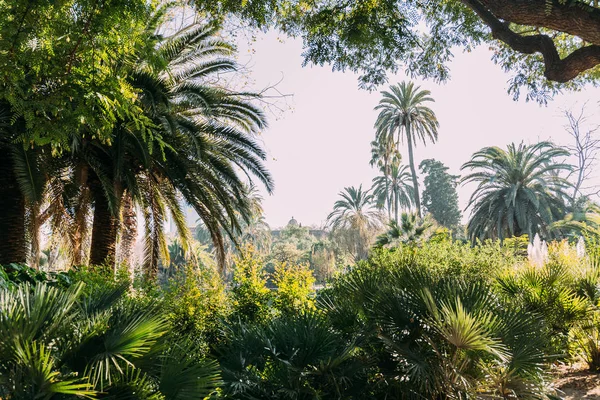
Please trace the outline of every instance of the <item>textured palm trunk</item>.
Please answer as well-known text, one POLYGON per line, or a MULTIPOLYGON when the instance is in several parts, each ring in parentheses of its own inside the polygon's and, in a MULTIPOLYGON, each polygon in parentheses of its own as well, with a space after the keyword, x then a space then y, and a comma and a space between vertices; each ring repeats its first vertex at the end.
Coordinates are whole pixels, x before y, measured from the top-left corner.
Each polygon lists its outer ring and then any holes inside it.
POLYGON ((91 192, 94 202, 94 208, 92 234, 89 265, 106 265, 114 268, 116 259, 117 238, 118 234, 119 221, 110 208, 109 203, 105 195, 99 182, 92 182, 91 188, 91 192))
POLYGON ((409 158, 409 163, 411 171, 414 190, 415 205, 417 209, 417 213, 419 217, 422 217, 421 210, 420 196, 419 192, 418 181, 414 163, 413 146, 411 133, 410 128, 410 124, 406 124, 406 130, 407 142, 409 158))
POLYGON ((27 259, 28 248, 26 238, 25 213, 25 200, 19 188, 14 172, 12 158, 7 151, 0 158, 0 265, 12 263, 25 263, 27 259))
POLYGON ((395 219, 396 223, 398 222, 399 212, 399 200, 397 187, 395 181, 394 188, 394 203, 395 219))
POLYGON ((132 265, 132 259, 137 236, 137 217, 136 208, 131 196, 128 192, 123 198, 122 213, 122 226, 121 241, 119 247, 119 262, 128 265, 131 269, 132 265))

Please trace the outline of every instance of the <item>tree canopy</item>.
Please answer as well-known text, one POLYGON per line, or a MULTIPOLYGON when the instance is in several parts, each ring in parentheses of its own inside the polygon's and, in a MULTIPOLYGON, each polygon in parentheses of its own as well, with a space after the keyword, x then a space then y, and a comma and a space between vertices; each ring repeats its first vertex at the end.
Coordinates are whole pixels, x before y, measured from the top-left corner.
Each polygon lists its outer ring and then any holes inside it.
POLYGON ((276 26, 292 36, 301 37, 304 43, 304 63, 331 64, 334 70, 349 70, 360 74, 360 86, 369 88, 386 82, 386 73, 406 69, 409 75, 444 81, 449 77, 449 64, 457 47, 469 51, 479 44, 489 44, 494 52, 493 60, 514 75, 508 91, 518 98, 522 89, 527 89, 527 99, 545 102, 550 95, 563 88, 575 88, 586 82, 595 82, 600 72, 600 11, 595 0, 429 0, 417 2, 410 0, 291 0, 219 0, 196 2, 200 10, 217 17, 231 12, 261 28, 276 26))
POLYGON ((447 172, 449 168, 439 161, 432 159, 426 159, 421 162, 419 166, 420 170, 426 175, 424 179, 423 204, 426 211, 440 224, 451 229, 457 228, 460 223, 461 217, 461 213, 458 204, 458 195, 456 189, 460 177, 456 175, 452 175, 447 172))

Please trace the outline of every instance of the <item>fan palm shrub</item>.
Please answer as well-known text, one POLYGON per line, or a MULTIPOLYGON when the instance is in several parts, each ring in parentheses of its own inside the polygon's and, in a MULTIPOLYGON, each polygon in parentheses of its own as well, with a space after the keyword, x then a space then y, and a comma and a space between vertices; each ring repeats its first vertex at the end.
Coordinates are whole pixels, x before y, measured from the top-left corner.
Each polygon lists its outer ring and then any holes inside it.
POLYGON ((239 324, 230 326, 226 333, 226 343, 217 350, 224 380, 223 394, 226 398, 237 399, 313 399, 322 398, 333 399, 356 398, 363 392, 366 382, 365 365, 356 355, 356 345, 343 339, 341 335, 334 330, 323 315, 312 312, 295 315, 288 314, 265 325, 255 325, 239 324))
POLYGON ((377 237, 375 244, 376 247, 391 246, 396 246, 400 243, 410 245, 419 245, 425 242, 433 232, 433 224, 427 219, 419 218, 416 213, 402 213, 401 216, 400 221, 390 221, 387 231, 377 237))
POLYGON ((469 169, 473 171, 463 178, 461 182, 473 182, 478 184, 469 201, 469 207, 474 207, 467 228, 468 233, 472 240, 489 238, 502 240, 507 237, 527 234, 532 240, 537 233, 543 238, 552 238, 551 224, 564 216, 568 195, 566 191, 571 185, 558 174, 571 169, 570 165, 562 162, 562 158, 569 155, 567 150, 555 146, 549 142, 542 142, 532 145, 519 144, 510 144, 506 150, 496 147, 487 147, 475 153, 470 161, 464 164, 461 169, 469 169))
POLYGON ((190 341, 170 339, 169 327, 164 318, 153 309, 127 300, 124 296, 126 285, 105 286, 84 295, 82 282, 67 289, 53 288, 42 282, 33 286, 22 284, 13 289, 0 289, 0 395, 3 399, 64 398, 177 399, 206 397, 217 388, 219 376, 215 362, 194 357, 194 346, 190 341))
POLYGON ((563 358, 567 356, 569 336, 574 327, 585 322, 592 316, 590 307, 595 304, 588 296, 590 286, 595 287, 599 282, 596 276, 585 276, 575 257, 572 253, 567 257, 563 257, 565 244, 561 245, 551 244, 549 251, 549 260, 541 266, 527 263, 512 268, 500 274, 497 279, 498 291, 511 307, 532 311, 541 316, 540 325, 540 330, 544 330, 550 339, 548 343, 548 352, 563 358))
POLYGON ((527 310, 508 307, 497 297, 492 286, 474 277, 458 278, 438 275, 413 263, 409 259, 397 265, 373 265, 363 264, 335 282, 332 287, 323 292, 319 302, 336 328, 348 338, 361 337, 361 346, 371 357, 374 365, 372 390, 380 397, 444 399, 451 398, 515 398, 534 399, 543 398, 548 391, 544 368, 547 358, 544 352, 546 341, 544 334, 539 331, 539 317, 527 310))

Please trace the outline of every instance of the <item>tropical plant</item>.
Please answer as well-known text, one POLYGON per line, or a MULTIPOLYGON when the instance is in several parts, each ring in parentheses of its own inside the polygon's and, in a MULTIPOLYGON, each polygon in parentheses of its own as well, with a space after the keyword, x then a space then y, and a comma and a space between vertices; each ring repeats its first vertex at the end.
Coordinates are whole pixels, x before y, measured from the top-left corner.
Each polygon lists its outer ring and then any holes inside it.
POLYGON ((405 208, 410 208, 414 200, 414 188, 412 184, 411 176, 407 166, 400 166, 401 157, 397 153, 397 157, 393 158, 388 167, 388 172, 386 175, 383 169, 381 170, 384 174, 373 179, 373 184, 372 189, 374 198, 378 208, 382 208, 387 202, 388 214, 393 216, 394 221, 398 221, 400 209, 405 208))
POLYGON ((569 212, 561 219, 553 223, 550 228, 558 236, 566 237, 593 236, 600 235, 600 207, 597 203, 590 201, 586 196, 580 196, 573 204, 567 208, 569 212))
POLYGON ((434 112, 424 104, 435 101, 430 96, 430 91, 421 89, 412 82, 403 82, 397 85, 391 85, 389 91, 383 91, 381 100, 375 108, 379 113, 375 125, 378 135, 384 135, 384 131, 391 136, 396 135, 396 147, 398 148, 402 139, 406 140, 408 149, 410 169, 413 183, 415 205, 418 215, 421 216, 421 204, 413 151, 418 141, 421 141, 424 145, 429 141, 433 142, 437 141, 439 124, 434 112))
POLYGON ((410 262, 415 258, 409 258, 396 264, 383 266, 363 264, 334 282, 332 287, 323 292, 320 302, 335 328, 349 336, 361 338, 361 347, 369 350, 373 374, 371 386, 373 397, 422 398, 543 398, 548 389, 544 366, 546 359, 544 352, 545 337, 538 329, 539 320, 536 315, 525 310, 507 307, 500 303, 491 286, 473 277, 462 278, 439 276, 433 271, 410 262))
POLYGON ((236 70, 235 63, 228 58, 232 53, 232 46, 216 38, 214 30, 204 25, 194 24, 166 38, 156 37, 156 51, 147 59, 139 59, 136 68, 128 73, 134 85, 141 93, 140 99, 144 109, 157 128, 150 139, 125 121, 115 130, 111 145, 80 138, 79 151, 73 154, 82 161, 88 170, 88 183, 94 203, 94 221, 90 263, 97 264, 114 260, 118 226, 118 217, 125 189, 141 208, 144 214, 146 235, 146 269, 151 276, 155 276, 159 258, 169 259, 163 229, 168 209, 180 233, 183 247, 187 249, 189 234, 181 206, 180 196, 195 209, 209 232, 220 261, 224 262, 224 235, 233 236, 240 228, 240 219, 248 220, 250 213, 245 184, 239 175, 239 169, 258 178, 270 192, 272 185, 271 178, 262 163, 265 155, 253 135, 265 126, 262 112, 247 99, 257 97, 253 94, 233 92, 213 81, 214 76, 236 70))
POLYGON ((401 156, 396 148, 396 145, 393 134, 387 131, 381 130, 382 131, 377 131, 375 140, 371 142, 371 158, 370 163, 371 167, 376 166, 383 174, 383 178, 385 185, 385 189, 383 193, 384 198, 382 203, 386 206, 388 214, 388 219, 392 219, 392 200, 390 194, 389 185, 390 165, 392 161, 397 158, 400 160, 401 156))
POLYGON ((502 239, 527 233, 530 239, 538 234, 543 238, 550 238, 554 236, 550 228, 551 224, 564 216, 569 183, 558 175, 562 172, 571 170, 571 166, 561 161, 562 157, 568 156, 568 152, 564 149, 555 146, 549 142, 542 142, 532 145, 519 144, 510 144, 506 150, 496 147, 487 147, 475 153, 470 161, 464 164, 461 168, 473 171, 463 178, 461 182, 473 182, 479 184, 469 200, 469 207, 474 207, 467 228, 471 240, 490 238, 502 239))
POLYGON ((381 216, 373 207, 373 198, 369 191, 363 191, 362 184, 359 188, 351 187, 346 187, 339 195, 342 199, 335 202, 333 210, 327 217, 327 223, 331 230, 333 235, 342 233, 336 237, 348 251, 353 255, 356 260, 365 259, 374 233, 380 226, 381 216))
POLYGON ((390 221, 388 225, 388 230, 384 233, 378 236, 376 241, 375 246, 379 247, 388 246, 396 246, 400 243, 410 245, 419 245, 426 241, 432 233, 433 224, 426 219, 419 218, 416 213, 402 213, 401 217, 399 222, 395 221, 390 221))
POLYGON ((354 398, 363 391, 366 381, 365 364, 355 356, 356 346, 351 342, 344 340, 343 336, 334 330, 325 316, 314 311, 297 315, 287 314, 275 320, 267 326, 255 326, 244 324, 233 324, 226 332, 226 343, 217 349, 220 364, 223 370, 224 385, 223 393, 227 398, 238 399, 291 399, 306 400, 318 398, 340 399, 345 398, 354 398))
POLYGON ((141 306, 124 298, 126 286, 107 286, 83 296, 83 284, 79 283, 67 289, 53 288, 44 283, 38 283, 33 287, 28 284, 0 291, 0 375, 0 395, 5 399, 58 398, 62 396, 74 396, 92 399, 101 398, 164 399, 202 398, 214 392, 220 379, 215 362, 194 357, 193 343, 185 340, 171 340, 167 323, 155 309, 141 306))

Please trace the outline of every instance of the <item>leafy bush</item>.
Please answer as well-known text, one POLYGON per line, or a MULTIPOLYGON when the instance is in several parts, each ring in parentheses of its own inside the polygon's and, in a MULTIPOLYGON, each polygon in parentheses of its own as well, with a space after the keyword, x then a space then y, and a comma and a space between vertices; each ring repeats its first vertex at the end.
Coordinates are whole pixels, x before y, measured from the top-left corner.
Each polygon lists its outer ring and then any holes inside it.
POLYGON ((330 399, 353 398, 362 392, 366 384, 365 363, 357 357, 358 350, 355 344, 347 341, 331 327, 330 322, 321 314, 309 312, 297 315, 285 315, 272 321, 267 325, 235 324, 226 332, 226 344, 218 350, 225 385, 223 393, 226 398, 239 399, 330 399))
POLYGON ((584 276, 578 260, 570 251, 566 242, 561 244, 551 244, 549 251, 549 260, 541 266, 534 264, 524 263, 506 271, 497 279, 498 291, 504 298, 508 307, 525 310, 539 314, 542 318, 540 328, 550 337, 548 352, 563 357, 568 356, 570 330, 581 321, 585 321, 590 315, 590 303, 583 294, 584 276))
POLYGON ((43 282, 53 286, 67 287, 71 285, 72 281, 72 274, 67 272, 48 272, 42 271, 20 264, 12 263, 4 266, 0 266, 0 288, 5 288, 24 283, 36 284, 37 283, 43 282))
POLYGON ((216 269, 200 264, 196 266, 187 265, 183 272, 178 274, 170 281, 164 292, 164 311, 173 328, 174 333, 178 336, 193 338, 195 342, 201 345, 204 353, 208 352, 208 347, 218 341, 220 334, 221 324, 223 320, 227 319, 231 311, 230 299, 226 291, 225 285, 216 269))
POLYGON ((308 265, 296 265, 283 262, 276 264, 273 279, 277 287, 274 298, 275 307, 280 311, 284 313, 295 314, 314 309, 314 291, 313 287, 315 279, 308 265))
POLYGON ((274 311, 272 307, 273 297, 271 291, 267 286, 268 277, 264 269, 263 260, 251 246, 247 246, 240 255, 234 258, 234 269, 231 293, 232 301, 232 318, 247 322, 267 322, 272 316, 274 311))

